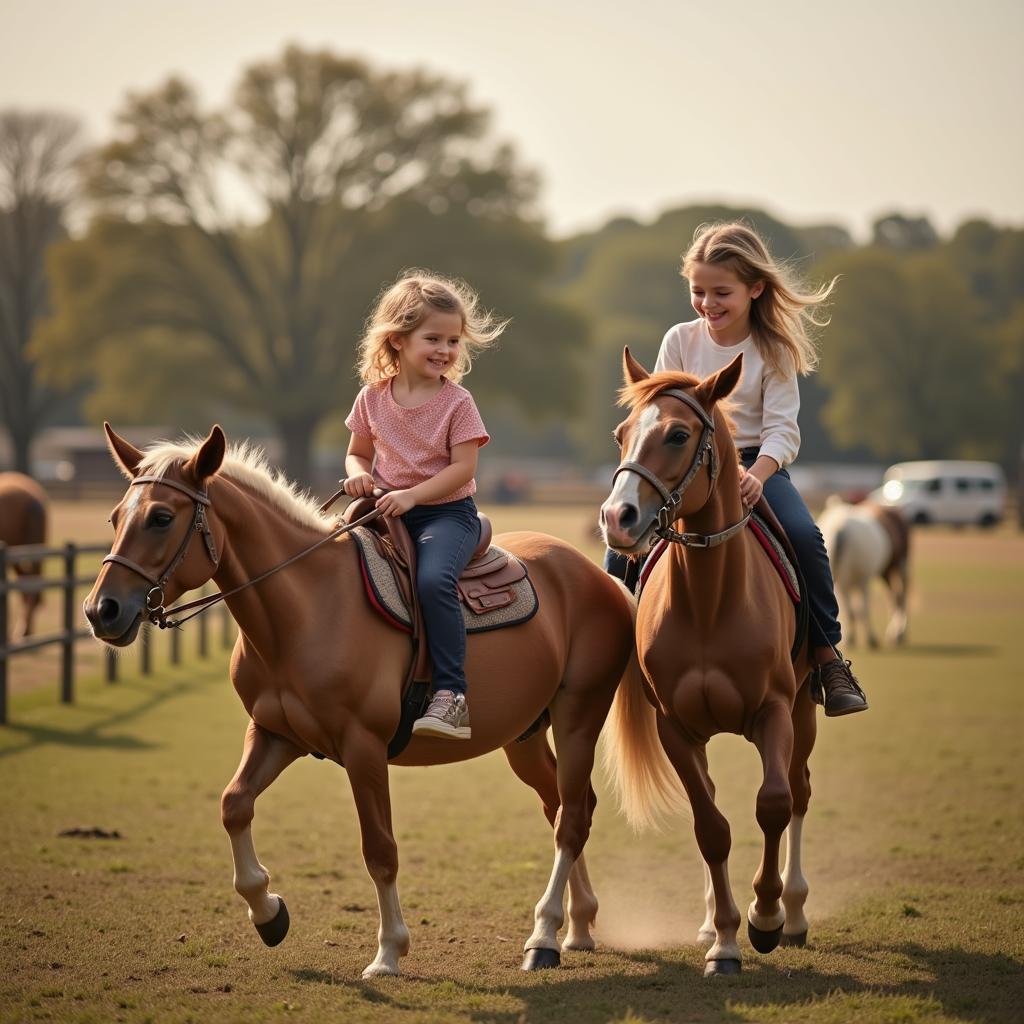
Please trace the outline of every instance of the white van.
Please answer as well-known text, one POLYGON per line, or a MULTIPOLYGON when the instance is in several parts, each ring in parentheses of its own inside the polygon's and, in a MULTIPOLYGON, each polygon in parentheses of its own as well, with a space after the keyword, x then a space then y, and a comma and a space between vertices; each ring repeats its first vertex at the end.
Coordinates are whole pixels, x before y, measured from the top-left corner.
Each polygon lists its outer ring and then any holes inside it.
POLYGON ((1001 521, 1004 515, 1006 499, 1006 480, 1000 465, 990 462, 938 460, 899 463, 892 466, 885 473, 883 485, 869 495, 869 499, 886 506, 898 508, 911 523, 970 524, 992 526, 1001 521))

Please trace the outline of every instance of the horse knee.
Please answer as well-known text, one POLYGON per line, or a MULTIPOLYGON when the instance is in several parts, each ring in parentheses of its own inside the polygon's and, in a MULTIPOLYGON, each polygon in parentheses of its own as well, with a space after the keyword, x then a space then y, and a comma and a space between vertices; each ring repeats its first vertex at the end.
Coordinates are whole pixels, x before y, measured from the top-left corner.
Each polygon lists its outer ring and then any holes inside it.
POLYGON ((364 839, 362 851, 365 865, 372 880, 378 884, 389 885, 394 883, 397 878, 398 868, 397 844, 392 837, 381 836, 370 839, 364 839))
POLYGON ((694 828, 699 850, 703 858, 707 864, 714 864, 723 863, 728 860, 731 848, 731 830, 723 818, 721 822, 699 824, 695 818, 694 828))
POLYGON ((584 813, 582 808, 567 811, 564 803, 559 809, 555 822, 554 835, 556 848, 567 850, 574 860, 579 857, 589 837, 590 825, 589 815, 584 813))
POLYGON ((238 784, 234 783, 227 787, 222 795, 221 804, 221 815, 224 828, 228 833, 238 833, 250 825, 254 815, 254 799, 250 791, 238 784))
POLYGON ((792 816, 793 806, 793 796, 788 786, 764 785, 758 793, 756 804, 756 818, 763 832, 770 834, 780 834, 787 827, 792 816))

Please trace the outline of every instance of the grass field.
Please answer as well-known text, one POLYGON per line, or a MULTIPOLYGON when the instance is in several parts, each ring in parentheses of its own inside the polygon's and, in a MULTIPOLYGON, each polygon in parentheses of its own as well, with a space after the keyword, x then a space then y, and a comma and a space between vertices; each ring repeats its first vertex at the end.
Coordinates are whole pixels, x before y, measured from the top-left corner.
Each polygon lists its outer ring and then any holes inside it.
MULTIPOLYGON (((700 863, 688 820, 661 834, 634 837, 616 813, 601 777, 595 779, 600 801, 586 857, 600 902, 597 953, 564 955, 562 970, 525 975, 517 968, 551 864, 551 837, 533 794, 515 780, 499 753, 467 766, 392 771, 394 815, 401 860, 400 888, 413 942, 401 979, 359 980, 375 951, 376 910, 372 886, 361 863, 354 810, 343 771, 308 758, 294 766, 259 800, 254 830, 258 851, 292 913, 292 932, 275 950, 262 947, 232 886, 229 848, 219 821, 219 794, 237 764, 246 717, 226 678, 223 656, 140 680, 125 658, 126 680, 115 686, 84 679, 75 706, 58 706, 52 687, 31 682, 48 671, 41 661, 21 659, 22 684, 11 700, 11 725, 0 728, 0 857, 4 866, 0 889, 0 1021, 104 1021, 609 1022, 712 1021, 1003 1022, 1024 1017, 1024 784, 1021 780, 1024 672, 1016 643, 1024 623, 1024 537, 1007 530, 994 534, 931 531, 918 533, 909 645, 900 651, 855 652, 856 668, 872 699, 870 714, 822 722, 812 765, 814 793, 805 831, 805 872, 811 885, 809 946, 760 956, 744 944, 744 973, 738 979, 703 980, 703 950, 691 942, 703 913, 700 863), (119 840, 64 838, 57 833, 79 825, 119 831, 119 840)), ((731 873, 737 904, 745 909, 761 844, 752 809, 760 768, 752 746, 724 736, 709 748, 721 806, 734 830, 731 873)), ((493 509, 497 528, 543 527, 598 555, 586 509, 493 509)), ((103 537, 105 509, 65 509, 66 536, 103 537)))

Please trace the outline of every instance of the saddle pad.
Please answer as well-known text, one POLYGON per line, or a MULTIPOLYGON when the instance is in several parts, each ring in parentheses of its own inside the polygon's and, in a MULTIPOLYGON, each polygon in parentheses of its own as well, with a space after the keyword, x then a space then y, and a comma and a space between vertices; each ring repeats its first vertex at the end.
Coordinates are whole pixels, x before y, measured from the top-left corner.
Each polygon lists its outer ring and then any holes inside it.
MULTIPOLYGON (((358 527, 350 532, 360 553, 364 584, 368 598, 375 609, 394 627, 407 632, 412 632, 411 615, 389 563, 377 550, 369 531, 364 527, 358 527)), ((510 587, 515 591, 515 599, 506 606, 477 614, 462 603, 463 619, 467 633, 481 632, 519 624, 532 618, 538 608, 538 599, 528 574, 510 587)), ((487 550, 504 552, 493 545, 487 550)))
POLYGON ((799 578, 796 570, 786 553, 781 543, 764 519, 757 512, 752 512, 748 525, 768 555, 794 603, 799 604, 801 600, 799 578))
MULTIPOLYGON (((790 597, 796 605, 801 601, 798 577, 795 569, 778 540, 764 519, 755 512, 748 521, 748 526, 763 548, 783 582, 790 597)), ((663 539, 658 541, 647 555, 639 576, 637 592, 641 592, 654 566, 667 548, 669 542, 663 539)))

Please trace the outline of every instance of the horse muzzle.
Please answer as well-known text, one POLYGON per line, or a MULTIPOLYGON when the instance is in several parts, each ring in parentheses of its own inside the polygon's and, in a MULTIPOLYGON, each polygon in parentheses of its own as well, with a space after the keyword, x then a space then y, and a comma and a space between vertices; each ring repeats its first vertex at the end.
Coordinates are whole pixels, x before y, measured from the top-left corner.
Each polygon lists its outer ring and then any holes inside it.
POLYGON ((653 521, 643 527, 639 510, 632 503, 609 500, 602 505, 599 516, 599 524, 606 546, 624 555, 640 554, 647 550, 653 521))
POLYGON ((114 647, 125 647, 133 643, 146 616, 146 610, 143 599, 135 595, 120 599, 110 594, 100 592, 89 595, 83 605, 84 613, 96 638, 114 647))

